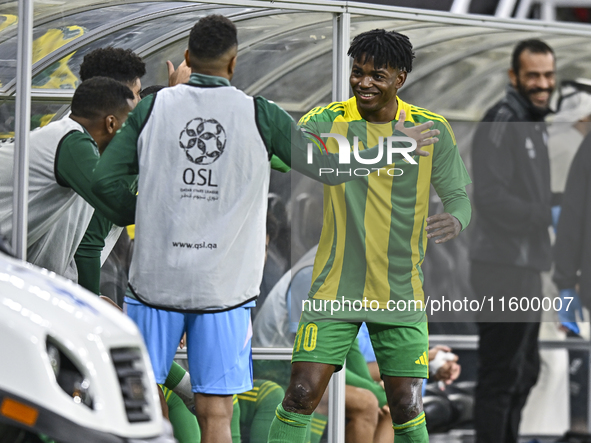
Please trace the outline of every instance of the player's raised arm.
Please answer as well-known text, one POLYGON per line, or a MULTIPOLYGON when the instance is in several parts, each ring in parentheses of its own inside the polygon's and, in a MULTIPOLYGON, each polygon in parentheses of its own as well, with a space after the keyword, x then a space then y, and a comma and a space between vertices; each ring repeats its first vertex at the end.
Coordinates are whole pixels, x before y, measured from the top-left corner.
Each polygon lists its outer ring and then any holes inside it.
MULTIPOLYGON (((306 134, 306 128, 299 127, 286 112, 274 103, 268 101, 261 97, 255 97, 255 104, 257 111, 257 123, 268 150, 294 169, 303 174, 313 179, 329 185, 337 185, 358 178, 356 175, 348 173, 338 173, 340 167, 347 170, 361 168, 379 169, 388 165, 388 155, 381 155, 381 159, 370 165, 362 160, 374 160, 381 154, 378 147, 359 151, 356 155, 348 155, 348 164, 343 164, 340 160, 340 154, 307 149, 310 141, 306 134)), ((431 144, 440 131, 429 129, 434 122, 427 122, 411 128, 404 128, 404 132, 396 130, 393 135, 397 137, 405 137, 411 139, 415 142, 405 142, 400 144, 400 148, 414 153, 415 149, 431 144)), ((311 133, 320 132, 313 129, 311 133)))

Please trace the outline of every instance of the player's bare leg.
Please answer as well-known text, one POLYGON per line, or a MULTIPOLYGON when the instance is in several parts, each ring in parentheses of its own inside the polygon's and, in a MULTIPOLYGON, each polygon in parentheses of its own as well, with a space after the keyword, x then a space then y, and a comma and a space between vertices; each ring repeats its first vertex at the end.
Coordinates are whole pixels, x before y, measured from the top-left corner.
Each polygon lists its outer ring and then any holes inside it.
POLYGON ((169 412, 167 404, 161 388, 157 383, 157 391, 159 395, 160 403, 162 411, 163 417, 168 420, 169 420, 169 416, 168 412, 169 412))
POLYGON ((305 415, 309 415, 313 413, 321 399, 335 369, 334 365, 329 365, 320 363, 304 362, 294 362, 292 366, 290 383, 285 395, 282 405, 286 411, 305 415))
POLYGON ((374 436, 373 443, 392 443, 394 439, 394 431, 392 425, 392 419, 390 413, 389 407, 387 405, 379 410, 378 417, 378 422, 374 436))
POLYGON ((395 433, 395 443, 418 442, 428 442, 428 436, 424 416, 421 391, 422 387, 423 379, 419 378, 383 376, 384 384, 389 406, 395 433))
POLYGON ((219 395, 195 394, 195 402, 196 414, 201 431, 201 443, 232 443, 231 427, 231 423, 233 411, 233 395, 219 395))
POLYGON ((374 435, 378 421, 378 401, 374 394, 369 390, 356 387, 350 385, 346 385, 346 390, 345 413, 348 420, 345 430, 345 443, 364 443, 368 441, 368 436, 374 435))
POLYGON ((306 430, 311 420, 311 415, 321 400, 324 392, 335 369, 335 365, 305 362, 294 362, 292 366, 290 383, 283 401, 277 408, 276 415, 269 432, 269 443, 304 443, 306 436, 306 430))

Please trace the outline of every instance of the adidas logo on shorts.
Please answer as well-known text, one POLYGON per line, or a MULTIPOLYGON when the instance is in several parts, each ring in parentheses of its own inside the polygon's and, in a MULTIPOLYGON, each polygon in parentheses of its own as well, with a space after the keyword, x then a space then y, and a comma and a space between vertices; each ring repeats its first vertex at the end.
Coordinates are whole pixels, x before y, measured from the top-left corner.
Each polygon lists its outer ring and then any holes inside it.
POLYGON ((427 352, 424 352, 420 357, 419 359, 415 361, 415 364, 428 366, 428 359, 427 352))

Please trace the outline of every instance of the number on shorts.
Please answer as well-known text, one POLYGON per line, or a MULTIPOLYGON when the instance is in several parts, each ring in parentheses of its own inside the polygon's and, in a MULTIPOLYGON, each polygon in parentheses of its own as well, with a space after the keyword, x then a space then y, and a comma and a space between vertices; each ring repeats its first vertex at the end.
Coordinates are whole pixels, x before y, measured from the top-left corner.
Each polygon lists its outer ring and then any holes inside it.
POLYGON ((303 347, 305 351, 311 351, 315 349, 317 340, 317 325, 313 323, 309 323, 305 328, 305 334, 304 331, 304 324, 300 327, 296 335, 296 352, 299 352, 303 337, 303 347))
POLYGON ((304 328, 304 325, 301 325, 296 335, 295 341, 296 345, 296 352, 299 352, 302 339, 303 332, 304 328))

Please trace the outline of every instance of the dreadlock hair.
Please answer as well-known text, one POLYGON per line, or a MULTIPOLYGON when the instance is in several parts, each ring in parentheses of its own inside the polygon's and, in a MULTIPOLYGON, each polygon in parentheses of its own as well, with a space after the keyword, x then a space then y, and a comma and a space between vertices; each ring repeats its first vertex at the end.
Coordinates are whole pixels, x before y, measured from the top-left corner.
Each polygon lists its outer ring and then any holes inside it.
POLYGON ((383 29, 376 29, 359 34, 355 37, 348 51, 348 55, 364 64, 372 58, 376 68, 381 68, 386 66, 410 73, 412 69, 412 62, 415 57, 414 54, 412 44, 407 36, 393 31, 387 31, 383 29))
POLYGON ((512 54, 512 68, 514 73, 518 74, 520 67, 520 57, 523 52, 527 50, 532 53, 539 54, 544 54, 551 53, 554 57, 554 52, 550 46, 544 42, 538 39, 530 39, 528 40, 520 41, 515 47, 512 54))

